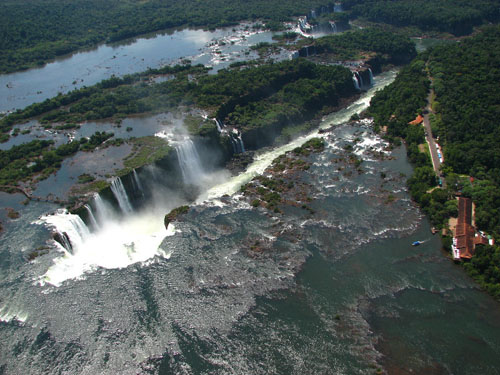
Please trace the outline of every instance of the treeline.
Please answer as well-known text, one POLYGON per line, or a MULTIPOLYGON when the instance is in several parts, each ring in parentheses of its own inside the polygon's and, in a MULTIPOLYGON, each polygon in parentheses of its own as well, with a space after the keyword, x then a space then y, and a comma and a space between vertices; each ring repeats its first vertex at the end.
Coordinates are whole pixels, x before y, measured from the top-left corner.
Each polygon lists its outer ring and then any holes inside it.
POLYGON ((262 19, 271 26, 287 20, 292 16, 304 15, 314 8, 329 3, 322 0, 291 0, 287 1, 267 0, 232 1, 228 0, 214 0, 207 2, 192 0, 172 0, 168 1, 156 0, 143 1, 131 0, 25 0, 19 1, 7 0, 0 3, 0 73, 20 70, 37 65, 42 65, 55 57, 103 42, 112 42, 151 32, 182 26, 215 28, 235 25, 241 21, 262 19))
MULTIPOLYGON (((204 74, 209 70, 200 64, 195 66, 185 65, 168 66, 157 69, 150 69, 144 72, 125 76, 121 78, 114 76, 89 87, 85 86, 65 94, 61 94, 40 103, 35 103, 22 110, 20 109, 0 120, 0 131, 5 133, 11 130, 12 125, 40 115, 40 122, 44 124, 55 122, 77 122, 107 118, 119 113, 125 115, 148 112, 154 108, 143 99, 151 94, 150 78, 159 75, 168 75, 176 78, 175 84, 167 86, 175 86, 181 82, 187 81, 187 76, 193 76, 204 74), (61 107, 68 107, 70 110, 62 110, 61 107)), ((170 96, 173 105, 178 103, 175 94, 170 96)), ((165 98, 167 106, 170 102, 165 98)), ((4 137, 3 141, 8 140, 4 137)))
MULTIPOLYGON (((0 120, 0 129, 4 134, 11 129, 13 124, 38 116, 43 124, 60 123, 73 123, 154 111, 165 111, 181 105, 194 105, 214 110, 217 116, 241 127, 253 127, 270 122, 284 122, 296 115, 298 122, 307 112, 316 111, 326 105, 335 106, 340 98, 352 94, 354 89, 349 70, 339 67, 318 65, 299 59, 299 60, 255 66, 250 62, 233 65, 233 69, 220 71, 217 75, 207 75, 207 69, 200 65, 196 66, 185 65, 151 70, 121 78, 113 77, 91 87, 85 87, 32 105, 0 120), (169 75, 171 79, 160 83, 154 83, 153 77, 160 74, 169 75)), ((368 53, 385 55, 390 59, 405 53, 409 57, 415 53, 414 45, 406 38, 375 30, 360 30, 323 42, 319 39, 325 49, 336 41, 345 49, 349 48, 350 54, 368 53)))
POLYGON ((352 17, 363 17, 374 22, 382 22, 400 27, 415 26, 424 31, 432 31, 447 32, 457 35, 471 34, 473 27, 486 22, 498 22, 500 18, 500 8, 497 0, 477 0, 473 1, 465 0, 349 0, 342 0, 343 10, 349 10, 352 17))
POLYGON ((444 149, 447 179, 463 191, 466 196, 471 196, 476 204, 476 222, 478 227, 500 238, 500 129, 497 122, 500 117, 500 98, 498 94, 498 82, 500 82, 500 26, 486 28, 478 36, 463 41, 458 45, 439 46, 428 52, 429 66, 436 97, 433 107, 436 112, 436 128, 444 149), (460 179, 458 175, 466 175, 475 177, 474 183, 460 179))
POLYGON ((386 31, 370 28, 342 33, 339 35, 331 35, 316 39, 313 44, 316 46, 317 53, 328 53, 333 54, 340 60, 354 60, 362 58, 361 53, 365 54, 369 51, 374 51, 381 55, 388 55, 385 59, 384 63, 402 64, 409 63, 416 55, 415 44, 408 38, 401 35, 386 32, 386 31))
MULTIPOLYGON (((486 28, 475 37, 463 40, 460 44, 438 46, 418 56, 409 68, 404 68, 393 84, 375 95, 370 110, 378 127, 386 126, 389 137, 400 136, 407 140, 410 158, 416 165, 415 174, 408 182, 412 196, 429 216, 434 225, 441 227, 446 226, 448 217, 456 215, 456 201, 453 194, 460 192, 475 203, 475 222, 478 229, 485 231, 498 240, 500 236, 500 134, 498 124, 500 113, 500 99, 498 95, 498 83, 500 79, 500 26, 486 28), (420 163, 410 156, 417 150, 408 139, 408 131, 414 127, 407 123, 423 110, 425 94, 421 82, 427 75, 426 68, 431 79, 435 95, 432 105, 434 112, 433 130, 439 137, 439 143, 443 147, 445 163, 442 171, 445 175, 447 188, 430 190, 436 180, 430 167, 419 167, 420 163)), ((494 296, 500 299, 500 247, 496 246, 478 246, 476 254, 465 267, 469 274, 494 296)), ((444 245, 451 245, 451 239, 445 236, 444 245)))
MULTIPOLYGON (((64 158, 72 155, 79 151, 91 151, 113 136, 113 133, 100 132, 96 132, 89 138, 82 138, 60 146, 56 148, 53 147, 54 142, 45 140, 36 140, 20 145, 14 146, 8 150, 0 150, 0 185, 5 186, 16 186, 22 181, 27 181, 37 175, 42 179, 59 169, 64 158)), ((120 139, 114 141, 120 143, 120 139)))
POLYGON ((414 172, 407 182, 411 196, 428 216, 432 224, 439 228, 445 227, 449 217, 457 215, 457 206, 455 200, 449 200, 454 196, 451 190, 437 188, 437 179, 428 154, 421 151, 428 148, 424 136, 424 130, 422 126, 409 124, 417 115, 422 113, 426 105, 430 82, 427 76, 425 59, 419 56, 408 66, 402 69, 393 83, 382 90, 376 93, 370 104, 369 113, 374 119, 376 130, 385 130, 387 138, 395 144, 400 137, 406 141, 408 158, 414 167, 414 172))

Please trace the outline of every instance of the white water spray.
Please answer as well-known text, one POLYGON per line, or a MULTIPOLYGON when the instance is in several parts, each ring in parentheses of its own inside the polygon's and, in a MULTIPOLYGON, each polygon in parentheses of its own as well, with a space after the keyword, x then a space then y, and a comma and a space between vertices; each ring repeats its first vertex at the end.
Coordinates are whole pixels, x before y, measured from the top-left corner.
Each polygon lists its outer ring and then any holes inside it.
POLYGON ((84 205, 84 206, 87 211, 89 220, 94 230, 96 230, 100 227, 99 226, 95 217, 90 206, 88 204, 84 205))
POLYGON ((133 210, 129 199, 122 182, 118 176, 117 178, 113 179, 110 187, 115 197, 116 198, 121 209, 124 214, 130 214, 133 210))
POLYGON ((184 184, 196 184, 200 182, 203 178, 204 174, 201 164, 199 155, 194 144, 192 140, 188 138, 185 138, 184 141, 177 143, 175 146, 177 152, 179 164, 182 173, 184 184))
MULTIPOLYGON (((204 193, 198 198, 197 203, 201 203, 207 200, 217 199, 225 195, 232 195, 239 191, 240 187, 248 182, 258 175, 262 174, 272 163, 275 158, 302 145, 310 139, 316 137, 325 137, 316 130, 306 135, 298 138, 283 146, 256 155, 253 162, 248 167, 246 171, 221 184, 215 186, 204 193)), ((396 75, 396 71, 391 71, 380 75, 376 85, 371 88, 356 101, 346 108, 332 114, 325 119, 322 123, 319 129, 324 129, 347 122, 353 114, 361 112, 367 108, 375 92, 389 84, 393 81, 396 75)))

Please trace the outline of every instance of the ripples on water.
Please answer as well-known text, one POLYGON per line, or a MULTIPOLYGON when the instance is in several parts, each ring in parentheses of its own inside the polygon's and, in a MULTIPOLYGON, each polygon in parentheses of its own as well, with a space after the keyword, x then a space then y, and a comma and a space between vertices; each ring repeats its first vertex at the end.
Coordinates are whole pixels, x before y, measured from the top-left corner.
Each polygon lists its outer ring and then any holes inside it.
MULTIPOLYGON (((282 207, 285 215, 251 207, 245 196, 233 193, 257 174, 264 172, 272 159, 309 138, 256 158, 256 162, 243 174, 209 191, 175 226, 176 232, 162 241, 160 253, 144 262, 133 262, 124 267, 96 267, 76 277, 63 280, 58 287, 38 284, 40 278, 59 255, 43 256, 28 264, 21 259, 25 248, 47 236, 40 225, 35 232, 20 222, 11 224, 32 234, 25 239, 14 236, 2 239, 2 267, 10 276, 2 276, 2 300, 0 304, 0 339, 2 350, 0 368, 8 373, 169 374, 316 374, 320 373, 371 374, 382 364, 392 371, 411 368, 415 372, 492 373, 500 357, 498 306, 487 297, 473 289, 473 285, 439 253, 439 239, 430 235, 429 228, 402 188, 411 168, 406 162, 404 149, 386 150, 387 145, 364 124, 346 126, 337 118, 325 120, 324 129, 332 123, 339 125, 323 135, 327 143, 325 151, 309 156, 310 168, 296 176, 301 183, 308 184, 309 206, 314 213, 295 207, 282 207), (455 357, 449 347, 455 343, 468 347, 474 342, 477 358, 455 357), (359 171, 348 160, 348 153, 343 147, 349 144, 357 157, 364 159, 359 171), (409 246, 415 239, 427 241, 416 249, 409 246), (473 324, 469 323, 471 309, 477 314, 473 324)), ((35 221, 46 207, 33 206, 26 220, 35 221)), ((101 243, 103 258, 109 247, 101 243)), ((338 114, 349 119, 350 112, 338 114)))

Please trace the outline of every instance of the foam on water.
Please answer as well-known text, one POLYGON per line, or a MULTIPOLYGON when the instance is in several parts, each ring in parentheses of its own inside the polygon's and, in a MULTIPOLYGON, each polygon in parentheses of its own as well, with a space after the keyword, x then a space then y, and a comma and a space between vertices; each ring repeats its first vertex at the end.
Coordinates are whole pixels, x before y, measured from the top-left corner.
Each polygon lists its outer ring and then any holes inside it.
POLYGON ((145 212, 130 216, 121 221, 106 221, 97 232, 91 233, 82 229, 79 233, 74 223, 82 220, 76 215, 69 214, 65 211, 60 211, 55 214, 41 217, 37 224, 44 224, 59 231, 68 233, 72 243, 73 249, 72 254, 61 246, 57 246, 65 255, 54 259, 54 263, 39 280, 41 285, 48 284, 59 287, 64 281, 81 277, 85 274, 99 268, 113 269, 126 267, 132 264, 146 261, 156 256, 168 257, 167 255, 159 246, 165 237, 174 235, 176 231, 174 225, 169 225, 168 232, 164 227, 163 218, 154 212, 145 212))
MULTIPOLYGON (((258 175, 262 174, 272 163, 275 158, 302 145, 313 137, 325 137, 325 134, 320 134, 318 129, 306 135, 298 138, 285 145, 256 155, 253 161, 244 172, 221 184, 217 185, 200 195, 197 202, 200 203, 204 201, 219 198, 224 195, 231 195, 237 192, 241 186, 248 182, 258 175)), ((375 86, 368 91, 357 100, 346 108, 326 117, 319 128, 324 129, 347 122, 353 114, 358 113, 366 109, 369 105, 371 99, 377 91, 392 82, 396 74, 395 70, 380 76, 375 86)))

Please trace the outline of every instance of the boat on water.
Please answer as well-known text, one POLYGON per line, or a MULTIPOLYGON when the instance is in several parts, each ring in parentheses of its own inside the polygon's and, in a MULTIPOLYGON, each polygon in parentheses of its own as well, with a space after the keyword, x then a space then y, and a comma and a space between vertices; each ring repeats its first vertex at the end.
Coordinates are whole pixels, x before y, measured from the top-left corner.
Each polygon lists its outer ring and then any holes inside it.
POLYGON ((412 246, 418 246, 422 243, 424 242, 422 241, 416 241, 412 243, 412 246))

